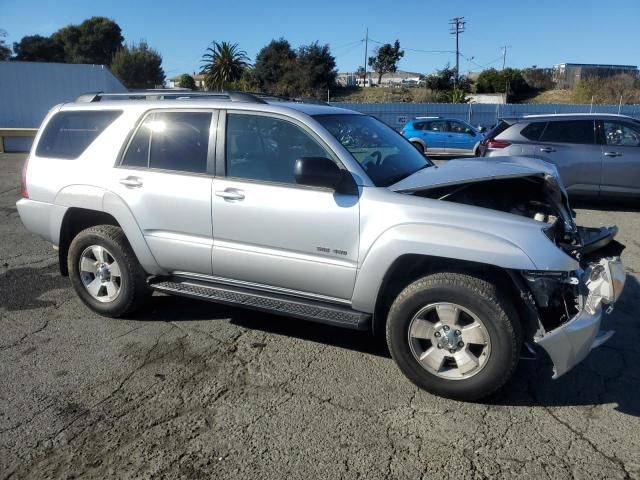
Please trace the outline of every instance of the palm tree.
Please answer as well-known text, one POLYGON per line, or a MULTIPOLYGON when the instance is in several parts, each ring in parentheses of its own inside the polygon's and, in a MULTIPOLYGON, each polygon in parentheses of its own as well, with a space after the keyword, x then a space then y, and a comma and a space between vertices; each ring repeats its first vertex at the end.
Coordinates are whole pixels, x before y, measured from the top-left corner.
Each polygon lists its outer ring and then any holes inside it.
POLYGON ((202 58, 203 66, 202 71, 205 75, 205 86, 210 90, 223 89, 228 83, 239 80, 242 76, 243 71, 250 66, 249 59, 245 51, 240 50, 237 43, 233 44, 224 41, 219 43, 215 41, 207 49, 202 58))

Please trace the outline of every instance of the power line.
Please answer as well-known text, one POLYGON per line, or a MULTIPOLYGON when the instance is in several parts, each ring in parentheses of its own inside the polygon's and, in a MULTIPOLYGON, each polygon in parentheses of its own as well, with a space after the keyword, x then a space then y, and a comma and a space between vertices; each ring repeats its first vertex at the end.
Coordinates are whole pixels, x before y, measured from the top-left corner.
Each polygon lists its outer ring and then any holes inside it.
MULTIPOLYGON (((431 50, 417 49, 405 47, 401 47, 403 48, 403 50, 416 52, 423 53, 455 53, 455 51, 449 50, 431 50)), ((370 38, 369 39, 370 42, 382 45, 386 44, 385 42, 381 42, 370 38)))

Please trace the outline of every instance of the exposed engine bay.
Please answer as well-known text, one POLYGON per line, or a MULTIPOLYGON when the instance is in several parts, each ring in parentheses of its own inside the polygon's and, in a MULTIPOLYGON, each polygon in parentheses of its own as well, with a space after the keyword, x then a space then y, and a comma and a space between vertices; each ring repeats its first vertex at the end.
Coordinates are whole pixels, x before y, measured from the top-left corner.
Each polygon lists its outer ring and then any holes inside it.
POLYGON ((586 306, 594 312, 601 301, 607 302, 611 294, 601 293, 602 278, 609 278, 604 270, 608 265, 604 258, 617 258, 625 247, 613 240, 618 231, 616 225, 598 228, 576 227, 574 220, 575 214, 570 208, 565 194, 558 185, 554 177, 537 175, 525 177, 494 179, 457 185, 449 185, 413 193, 415 195, 496 210, 530 218, 546 223, 550 226, 544 230, 547 236, 570 255, 580 262, 585 279, 581 279, 566 272, 521 272, 530 290, 544 330, 549 331, 567 322, 586 306), (590 290, 596 291, 596 295, 589 295, 590 290))
MULTIPOLYGON (((612 241, 618 230, 615 226, 597 228, 577 227, 574 221, 575 214, 570 208, 565 194, 553 176, 534 175, 522 177, 494 179, 455 185, 447 185, 413 193, 419 196, 480 207, 515 214, 546 223, 550 226, 544 230, 548 237, 569 254, 581 262, 592 260, 590 254, 606 246, 612 241)), ((610 255, 617 255, 614 251, 610 255)))

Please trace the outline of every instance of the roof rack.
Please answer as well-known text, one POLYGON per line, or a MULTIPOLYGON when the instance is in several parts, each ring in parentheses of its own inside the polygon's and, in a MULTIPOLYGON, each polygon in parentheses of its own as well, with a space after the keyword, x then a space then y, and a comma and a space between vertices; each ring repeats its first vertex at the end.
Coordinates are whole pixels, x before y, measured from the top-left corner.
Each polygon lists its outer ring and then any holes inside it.
POLYGON ((288 102, 310 104, 325 105, 329 105, 327 102, 320 100, 312 98, 300 97, 291 97, 271 94, 267 93, 259 92, 248 92, 248 94, 253 95, 259 98, 267 101, 278 102, 288 102))
POLYGON ((109 93, 99 92, 87 93, 79 96, 75 101, 79 103, 93 103, 108 100, 178 100, 194 98, 205 99, 230 100, 236 102, 255 103, 259 103, 263 104, 267 102, 257 96, 258 95, 242 92, 229 91, 217 92, 195 92, 190 90, 174 89, 158 89, 154 90, 131 91, 126 93, 109 93))

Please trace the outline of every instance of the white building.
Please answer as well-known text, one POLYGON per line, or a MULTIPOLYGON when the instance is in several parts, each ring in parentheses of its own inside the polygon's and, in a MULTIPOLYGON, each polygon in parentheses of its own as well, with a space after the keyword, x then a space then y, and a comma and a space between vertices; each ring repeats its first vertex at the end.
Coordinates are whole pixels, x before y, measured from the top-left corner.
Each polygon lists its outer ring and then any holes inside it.
MULTIPOLYGON (((392 73, 383 74, 380 84, 380 86, 417 86, 424 83, 423 76, 419 73, 399 70, 392 73)), ((375 72, 367 71, 366 83, 364 80, 361 73, 355 72, 340 72, 337 76, 337 84, 346 87, 361 86, 373 86, 378 85, 378 74, 375 72)))
MULTIPOLYGON (((204 81, 206 76, 202 74, 196 74, 195 72, 192 74, 187 74, 194 78, 196 86, 199 90, 205 90, 205 85, 204 81)), ((182 74, 169 78, 169 88, 178 88, 182 74)))

